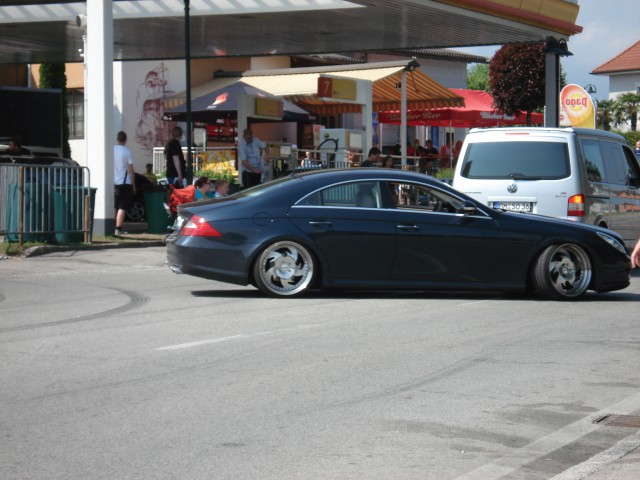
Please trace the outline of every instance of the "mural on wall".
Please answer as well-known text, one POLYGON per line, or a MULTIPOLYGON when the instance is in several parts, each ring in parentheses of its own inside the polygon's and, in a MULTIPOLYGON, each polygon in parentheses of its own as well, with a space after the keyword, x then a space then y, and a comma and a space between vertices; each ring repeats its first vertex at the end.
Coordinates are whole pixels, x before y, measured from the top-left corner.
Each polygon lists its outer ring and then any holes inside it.
POLYGON ((154 147, 162 146, 167 142, 170 137, 170 131, 173 125, 171 122, 163 121, 162 118, 164 111, 164 99, 176 92, 167 89, 167 81, 165 77, 165 73, 168 69, 164 63, 160 63, 147 73, 143 82, 140 83, 137 90, 136 103, 139 113, 139 115, 136 126, 136 140, 141 149, 148 152, 152 151, 154 147))

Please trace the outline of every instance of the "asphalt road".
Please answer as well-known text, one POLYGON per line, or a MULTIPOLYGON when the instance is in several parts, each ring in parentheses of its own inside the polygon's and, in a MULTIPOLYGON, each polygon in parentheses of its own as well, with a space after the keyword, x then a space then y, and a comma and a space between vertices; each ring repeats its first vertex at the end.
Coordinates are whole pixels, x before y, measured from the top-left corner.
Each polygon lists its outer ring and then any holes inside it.
POLYGON ((125 479, 432 479, 437 480, 548 479, 629 439, 638 429, 596 424, 594 420, 606 414, 640 415, 640 320, 638 314, 640 276, 626 290, 602 295, 591 294, 582 302, 548 302, 521 295, 397 292, 364 292, 314 294, 302 299, 270 300, 251 287, 239 287, 173 274, 164 266, 164 248, 58 252, 34 258, 0 260, 0 479, 125 479))

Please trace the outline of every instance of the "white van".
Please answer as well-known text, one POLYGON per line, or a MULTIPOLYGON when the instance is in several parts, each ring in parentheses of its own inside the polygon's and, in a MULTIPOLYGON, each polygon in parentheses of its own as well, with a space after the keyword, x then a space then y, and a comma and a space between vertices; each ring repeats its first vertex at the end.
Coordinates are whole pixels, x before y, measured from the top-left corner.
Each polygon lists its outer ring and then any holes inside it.
POLYGON ((465 138, 453 179, 453 187, 494 208, 545 215, 593 224, 614 230, 623 236, 628 246, 632 246, 640 237, 640 168, 633 151, 622 136, 601 130, 574 128, 519 128, 472 129, 465 138))

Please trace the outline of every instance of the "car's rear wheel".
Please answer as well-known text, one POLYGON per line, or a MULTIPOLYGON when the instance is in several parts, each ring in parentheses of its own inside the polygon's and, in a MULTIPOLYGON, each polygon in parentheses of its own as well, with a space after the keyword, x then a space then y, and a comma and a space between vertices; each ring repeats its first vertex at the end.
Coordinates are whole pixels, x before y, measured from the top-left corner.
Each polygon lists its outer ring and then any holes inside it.
POLYGON ((278 241, 265 248, 258 257, 254 265, 253 273, 255 282, 258 288, 271 297, 290 297, 302 294, 311 286, 316 274, 316 263, 312 254, 308 249, 296 242, 290 241, 278 241))
POLYGON ((589 257, 582 247, 574 244, 562 244, 547 247, 537 259, 532 275, 534 287, 540 295, 546 298, 559 300, 576 299, 584 295, 590 285, 592 274, 592 267, 589 257))
POLYGON ((145 206, 143 202, 139 200, 132 200, 130 208, 126 212, 127 218, 131 221, 140 221, 144 218, 145 214, 145 206))

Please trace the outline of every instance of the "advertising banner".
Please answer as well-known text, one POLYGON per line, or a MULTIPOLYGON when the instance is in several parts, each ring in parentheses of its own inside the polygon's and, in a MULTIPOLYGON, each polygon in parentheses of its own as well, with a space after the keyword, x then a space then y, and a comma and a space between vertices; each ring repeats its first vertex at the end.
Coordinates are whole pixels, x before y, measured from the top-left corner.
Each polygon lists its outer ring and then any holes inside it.
POLYGON ((560 94, 560 126, 565 127, 571 127, 596 128, 596 114, 593 102, 589 94, 580 85, 571 84, 564 87, 560 94))

